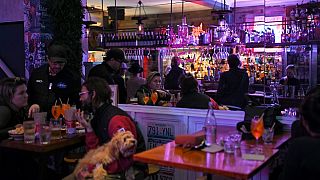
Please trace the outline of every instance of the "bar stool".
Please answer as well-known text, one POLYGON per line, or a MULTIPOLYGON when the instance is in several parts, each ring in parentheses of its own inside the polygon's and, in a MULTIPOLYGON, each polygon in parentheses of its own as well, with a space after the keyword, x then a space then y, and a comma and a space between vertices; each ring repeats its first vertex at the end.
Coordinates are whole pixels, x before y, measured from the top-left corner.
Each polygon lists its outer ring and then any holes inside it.
POLYGON ((150 164, 148 164, 148 179, 153 180, 157 180, 157 174, 159 173, 160 169, 160 167, 156 165, 150 164))

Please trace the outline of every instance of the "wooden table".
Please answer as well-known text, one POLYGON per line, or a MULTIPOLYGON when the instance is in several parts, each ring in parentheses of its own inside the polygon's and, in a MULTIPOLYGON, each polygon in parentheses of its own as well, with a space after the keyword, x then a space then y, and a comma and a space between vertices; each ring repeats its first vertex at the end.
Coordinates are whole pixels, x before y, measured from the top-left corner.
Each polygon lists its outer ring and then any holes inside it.
POLYGON ((51 153, 55 151, 74 146, 84 143, 84 138, 85 138, 84 134, 80 134, 70 138, 65 138, 58 140, 53 140, 48 144, 44 145, 37 142, 29 144, 24 143, 24 141, 16 141, 8 139, 0 142, 0 148, 5 148, 17 150, 32 152, 41 153, 51 153))
POLYGON ((14 151, 18 153, 21 152, 26 153, 26 152, 31 154, 39 159, 39 170, 38 179, 46 179, 46 177, 47 161, 49 156, 52 155, 57 152, 62 152, 66 150, 84 145, 85 141, 85 135, 83 134, 79 134, 69 138, 65 138, 58 140, 52 140, 49 144, 43 145, 38 142, 27 144, 22 141, 16 141, 7 139, 0 142, 0 147, 1 149, 5 149, 8 151, 14 151))
MULTIPOLYGON (((273 143, 269 145, 264 145, 261 141, 259 146, 263 146, 263 152, 266 158, 262 161, 254 161, 242 159, 242 154, 251 152, 255 142, 254 140, 243 141, 241 144, 241 148, 237 150, 234 154, 229 154, 222 152, 212 154, 197 150, 192 150, 188 151, 180 147, 177 147, 174 141, 134 155, 134 160, 146 163, 155 164, 163 166, 167 166, 195 171, 197 171, 240 179, 248 179, 252 177, 268 165, 272 160, 278 154, 278 150, 276 149, 286 142, 290 137, 290 133, 283 133, 285 134, 275 136, 273 143)), ((225 136, 231 132, 235 132, 236 131, 234 127, 229 127, 224 126, 218 127, 217 134, 217 140, 221 137, 225 136)), ((203 133, 202 131, 197 133, 203 133)))
POLYGON ((199 171, 212 174, 220 175, 233 178, 242 179, 248 179, 254 176, 258 172, 268 165, 272 158, 278 154, 278 150, 268 148, 264 149, 265 160, 261 161, 257 161, 243 160, 240 155, 246 151, 248 152, 251 150, 242 148, 237 150, 234 154, 228 154, 223 152, 213 153, 215 154, 194 150, 187 151, 180 147, 176 147, 175 142, 171 142, 164 145, 159 146, 153 149, 140 153, 134 155, 134 160, 146 163, 155 164, 163 166, 167 166, 195 171, 199 171))

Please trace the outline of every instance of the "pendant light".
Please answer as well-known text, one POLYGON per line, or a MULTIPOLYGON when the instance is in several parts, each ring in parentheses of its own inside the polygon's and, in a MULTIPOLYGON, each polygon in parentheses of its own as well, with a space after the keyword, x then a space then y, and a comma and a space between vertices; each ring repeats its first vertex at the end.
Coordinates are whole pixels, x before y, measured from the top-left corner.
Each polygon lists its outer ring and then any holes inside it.
POLYGON ((146 13, 144 7, 144 6, 141 0, 139 1, 138 1, 135 11, 135 13, 133 17, 131 19, 133 20, 137 20, 137 35, 143 35, 144 33, 144 25, 143 20, 144 20, 148 19, 146 15, 146 13), (138 9, 139 13, 137 16, 136 14, 138 9), (143 16, 142 11, 143 9, 144 14, 143 16))

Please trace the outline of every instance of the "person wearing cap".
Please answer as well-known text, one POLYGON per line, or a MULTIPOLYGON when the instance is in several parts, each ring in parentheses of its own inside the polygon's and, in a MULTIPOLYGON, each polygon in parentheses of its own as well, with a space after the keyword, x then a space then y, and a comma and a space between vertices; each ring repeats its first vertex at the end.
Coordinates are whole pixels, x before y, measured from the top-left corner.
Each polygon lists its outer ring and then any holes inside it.
POLYGON ((143 85, 146 84, 146 79, 141 77, 138 77, 138 73, 139 75, 142 71, 143 73, 143 68, 136 62, 134 62, 128 70, 131 74, 129 79, 128 79, 126 83, 127 91, 128 100, 130 100, 130 98, 134 98, 138 89, 143 85))
POLYGON ((248 91, 249 81, 248 75, 245 69, 239 69, 240 61, 236 54, 230 54, 227 59, 229 66, 230 70, 222 73, 220 77, 217 93, 217 100, 219 104, 235 106, 237 107, 244 108, 246 105, 246 99, 245 95, 248 91))
POLYGON ((123 103, 122 104, 126 103, 127 97, 127 93, 126 91, 124 79, 122 78, 120 74, 120 70, 122 63, 126 63, 129 62, 125 59, 125 55, 124 53, 121 49, 117 48, 114 48, 107 51, 103 63, 99 64, 92 68, 89 72, 88 77, 99 77, 105 79, 108 83, 109 84, 114 85, 118 85, 119 93, 119 103, 123 103))
POLYGON ((48 119, 51 115, 51 106, 62 101, 64 103, 68 103, 72 105, 77 105, 79 102, 79 96, 78 94, 81 88, 81 78, 80 73, 77 73, 70 68, 67 64, 68 57, 70 56, 71 50, 66 45, 58 44, 51 44, 48 48, 47 55, 48 63, 43 65, 38 68, 33 70, 29 79, 28 84, 29 104, 38 104, 40 107, 40 111, 44 112, 48 112, 48 119))
POLYGON ((147 78, 147 82, 146 84, 141 86, 137 91, 136 96, 138 99, 138 104, 145 105, 154 105, 150 97, 149 100, 146 104, 144 101, 144 97, 146 96, 151 97, 151 94, 154 92, 158 93, 157 94, 157 100, 155 104, 155 105, 159 105, 161 106, 165 104, 166 102, 170 100, 171 96, 171 94, 165 90, 161 88, 161 76, 159 72, 152 72, 148 74, 147 78))

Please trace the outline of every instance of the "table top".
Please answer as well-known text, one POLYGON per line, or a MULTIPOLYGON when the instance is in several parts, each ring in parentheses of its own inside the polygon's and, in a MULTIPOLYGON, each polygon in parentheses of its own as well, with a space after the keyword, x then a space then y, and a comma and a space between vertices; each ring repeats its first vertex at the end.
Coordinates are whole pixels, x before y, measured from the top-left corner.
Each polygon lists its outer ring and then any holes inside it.
MULTIPOLYGON (((255 140, 247 140, 241 142, 241 148, 236 150, 235 154, 228 154, 223 152, 213 153, 215 154, 208 153, 198 150, 187 150, 180 147, 177 147, 174 141, 134 155, 134 160, 146 163, 154 164, 192 170, 221 175, 234 178, 247 179, 251 177, 266 166, 278 152, 277 148, 290 139, 290 132, 284 132, 283 134, 275 135, 272 144, 265 144, 261 141, 259 141, 259 147, 263 147, 263 153, 266 158, 262 161, 242 160, 242 154, 251 152, 255 146, 255 140)), ((235 127, 219 126, 217 130, 217 139, 218 139, 236 131, 235 127)), ((203 133, 202 130, 196 133, 203 133)))
POLYGON ((85 135, 83 134, 78 134, 69 138, 63 138, 59 140, 50 140, 52 141, 48 144, 44 145, 37 142, 29 144, 24 143, 24 141, 16 141, 8 139, 0 142, 0 148, 6 148, 19 150, 28 151, 32 152, 45 153, 68 147, 82 143, 84 143, 85 135))
POLYGON ((232 178, 247 179, 251 177, 266 166, 269 162, 278 152, 278 150, 269 148, 265 148, 264 151, 265 159, 262 161, 244 160, 241 156, 242 153, 249 153, 250 149, 245 148, 237 149, 234 154, 228 154, 223 152, 213 153, 209 153, 198 150, 187 150, 180 147, 176 147, 175 142, 171 142, 152 149, 134 155, 134 160, 146 163, 155 164, 159 165, 191 170, 198 171, 220 175, 230 177, 232 178))

